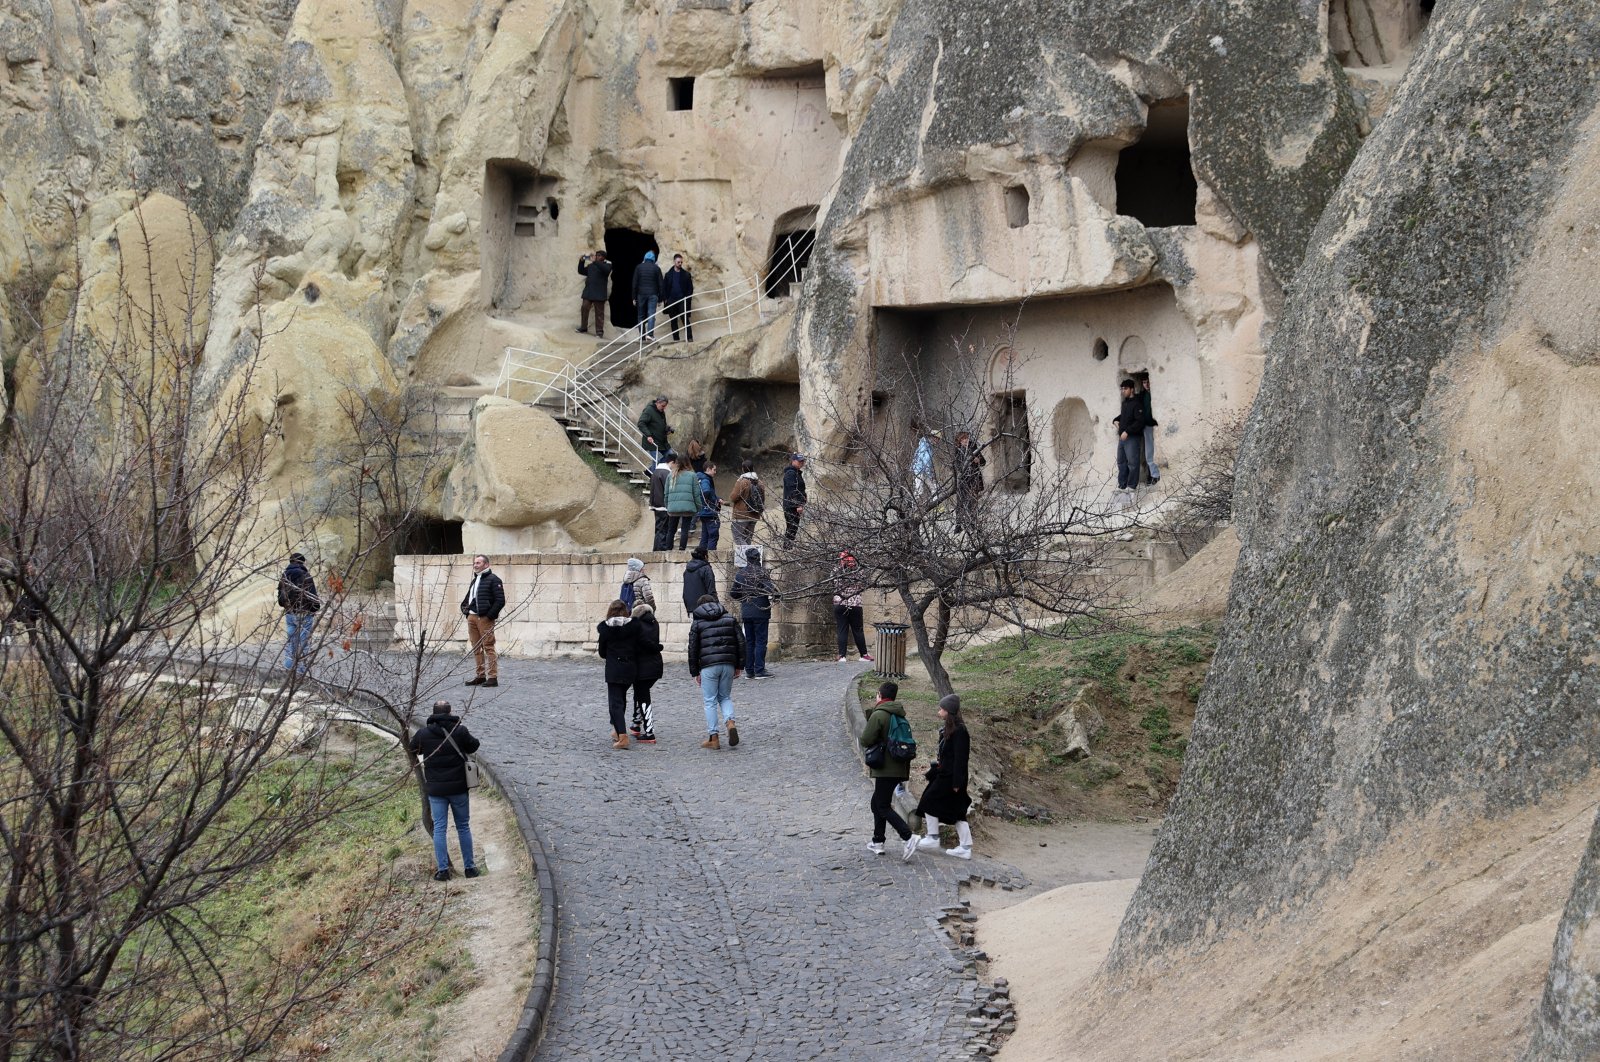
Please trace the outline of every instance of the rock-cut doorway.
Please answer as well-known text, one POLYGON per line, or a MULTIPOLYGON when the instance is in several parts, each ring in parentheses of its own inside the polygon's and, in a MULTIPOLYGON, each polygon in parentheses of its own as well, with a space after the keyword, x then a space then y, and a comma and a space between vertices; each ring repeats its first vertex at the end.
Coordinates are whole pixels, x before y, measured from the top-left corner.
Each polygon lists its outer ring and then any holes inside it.
POLYGON ((660 251, 655 237, 651 234, 623 228, 607 228, 604 237, 606 255, 613 265, 610 305, 610 322, 617 329, 627 329, 638 323, 632 288, 632 279, 635 269, 643 260, 646 252, 655 252, 659 263, 660 251))

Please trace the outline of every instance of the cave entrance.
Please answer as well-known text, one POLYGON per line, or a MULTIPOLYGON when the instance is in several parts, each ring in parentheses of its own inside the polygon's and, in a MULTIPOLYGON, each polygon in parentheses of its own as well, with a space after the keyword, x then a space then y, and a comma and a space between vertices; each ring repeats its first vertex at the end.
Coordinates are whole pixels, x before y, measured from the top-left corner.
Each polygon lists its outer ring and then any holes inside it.
POLYGON ((1189 115, 1187 96, 1149 103, 1146 129, 1137 142, 1122 149, 1118 157, 1115 179, 1118 215, 1130 216, 1148 227, 1194 225, 1198 186, 1192 167, 1188 135, 1189 115))
POLYGON ((624 228, 607 228, 604 235, 605 252, 614 267, 611 275, 610 318, 611 324, 620 329, 632 328, 638 321, 632 288, 632 279, 635 269, 644 259, 645 252, 655 252, 659 260, 660 250, 654 235, 624 228))
POLYGON ((400 537, 396 555, 458 555, 464 552, 462 522, 423 518, 411 524, 400 537))
POLYGON ((766 269, 764 291, 768 298, 783 298, 789 296, 793 287, 803 282, 805 270, 808 266, 814 244, 818 206, 809 206, 787 212, 776 221, 766 269))
POLYGON ((1022 389, 992 396, 990 406, 991 418, 995 440, 993 445, 994 455, 990 462, 992 474, 998 475, 1000 489, 1014 493, 1027 493, 1031 486, 1031 470, 1033 459, 1033 449, 1026 394, 1022 389))

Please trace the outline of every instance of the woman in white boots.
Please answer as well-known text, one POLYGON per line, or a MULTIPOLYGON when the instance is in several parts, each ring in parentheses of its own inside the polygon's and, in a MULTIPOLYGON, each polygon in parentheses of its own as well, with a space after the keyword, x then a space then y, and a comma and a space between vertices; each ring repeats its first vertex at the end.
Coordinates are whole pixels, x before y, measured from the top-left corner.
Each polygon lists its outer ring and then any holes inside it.
POLYGON ((969 735, 962 717, 960 697, 953 694, 940 699, 938 711, 943 723, 940 734, 937 757, 926 774, 927 784, 917 808, 925 819, 925 835, 918 841, 918 848, 939 848, 941 822, 953 823, 958 833, 958 846, 943 853, 961 859, 971 859, 972 838, 967 816, 971 800, 968 793, 969 735))

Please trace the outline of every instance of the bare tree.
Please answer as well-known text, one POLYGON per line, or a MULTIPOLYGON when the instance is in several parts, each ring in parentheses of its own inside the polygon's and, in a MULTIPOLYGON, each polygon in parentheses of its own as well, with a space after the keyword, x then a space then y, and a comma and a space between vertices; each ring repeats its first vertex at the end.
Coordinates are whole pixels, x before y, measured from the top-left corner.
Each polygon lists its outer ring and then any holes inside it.
POLYGON ((157 290, 155 255, 182 253, 145 228, 142 213, 122 238, 115 294, 102 305, 80 295, 62 318, 37 328, 24 387, 0 441, 0 588, 26 627, 0 659, 0 1059, 239 1057, 260 1052, 296 1009, 317 1001, 366 963, 367 909, 346 911, 312 954, 269 954, 269 972, 248 990, 226 984, 209 951, 223 930, 209 914, 228 889, 298 842, 309 826, 381 796, 373 770, 401 782, 385 748, 331 758, 299 745, 318 734, 297 670, 266 677, 280 640, 271 619, 240 633, 217 619, 226 605, 277 579, 280 553, 262 547, 310 531, 264 520, 274 425, 261 423, 249 398, 260 364, 260 324, 237 345, 225 388, 208 384, 201 371, 209 236, 191 228, 183 291, 157 290))
POLYGON ((1033 441, 1041 437, 1038 425, 1010 399, 1016 389, 1009 380, 987 381, 961 337, 951 359, 924 359, 908 353, 882 384, 878 402, 828 411, 843 441, 842 452, 814 491, 794 546, 786 553, 785 596, 836 595, 857 586, 891 592, 904 609, 922 661, 941 696, 953 690, 942 660, 947 648, 992 625, 1005 624, 1025 633, 1061 634, 1072 617, 1106 618, 1121 608, 1102 560, 1104 540, 1127 521, 1107 514, 1101 490, 1090 484, 1082 454, 1053 462, 1042 459, 1033 441), (843 553, 852 554, 858 568, 846 571, 838 566, 843 553))
POLYGON ((1193 543, 1206 541, 1217 528, 1232 521, 1233 514, 1236 460, 1249 410, 1239 410, 1211 418, 1209 440, 1187 460, 1182 476, 1175 476, 1168 499, 1160 514, 1160 526, 1186 553, 1193 543))

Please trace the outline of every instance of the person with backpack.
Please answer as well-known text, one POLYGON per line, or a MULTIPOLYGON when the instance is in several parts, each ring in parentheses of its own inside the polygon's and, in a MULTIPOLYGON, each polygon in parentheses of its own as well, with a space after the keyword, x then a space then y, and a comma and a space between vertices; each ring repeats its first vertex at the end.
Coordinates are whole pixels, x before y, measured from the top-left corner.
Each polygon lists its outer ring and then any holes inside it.
POLYGON ((672 542, 677 541, 676 549, 686 549, 690 530, 699 509, 698 492, 698 478, 687 455, 680 455, 676 460, 673 471, 667 481, 665 494, 668 519, 667 548, 674 549, 672 542))
POLYGON ((915 755, 915 746, 904 709, 897 701, 898 683, 887 681, 880 685, 878 697, 868 714, 866 725, 858 741, 865 751, 864 758, 874 785, 871 807, 873 815, 873 835, 868 847, 873 854, 880 855, 885 851, 886 824, 892 827, 903 842, 902 859, 907 862, 918 852, 919 838, 893 808, 894 791, 910 777, 910 761, 915 755), (905 753, 909 745, 909 755, 895 755, 905 753))
POLYGON ((640 600, 632 607, 632 616, 640 626, 635 668, 633 717, 630 731, 636 741, 642 744, 654 744, 657 740, 653 725, 652 686, 664 676, 663 647, 660 640, 659 625, 652 606, 640 600))
POLYGON ((747 547, 752 544, 754 530, 765 509, 766 503, 765 487, 760 481, 752 460, 746 459, 741 462, 741 474, 729 498, 732 509, 732 536, 737 547, 747 547))
POLYGON ((717 464, 708 461, 703 471, 696 472, 697 489, 700 506, 697 513, 701 526, 700 549, 709 552, 717 550, 720 534, 720 510, 723 504, 716 491, 714 477, 717 471, 717 464))
POLYGON ((685 567, 683 579, 683 598, 686 611, 692 620, 695 608, 700 600, 706 596, 717 598, 715 570, 708 560, 708 552, 702 547, 698 547, 691 552, 691 559, 685 567))
POLYGON ((745 565, 735 575, 731 591, 734 600, 740 602, 746 649, 745 663, 747 678, 754 680, 774 677, 766 668, 765 663, 773 598, 777 596, 777 589, 768 569, 762 564, 760 547, 750 546, 744 550, 745 565))
POLYGON ((465 877, 476 878, 480 873, 476 866, 470 826, 470 793, 466 771, 466 758, 478 750, 481 744, 451 711, 450 701, 435 701, 425 725, 411 736, 408 746, 420 762, 433 825, 433 839, 436 868, 433 880, 446 881, 452 876, 447 843, 449 820, 454 817, 465 877))
POLYGON ((649 605, 653 611, 656 606, 652 582, 644 571, 644 562, 635 556, 627 561, 627 573, 622 583, 618 598, 630 609, 641 603, 649 605))
POLYGON ((280 576, 277 589, 277 604, 285 610, 286 632, 283 665, 285 670, 305 673, 311 661, 309 645, 316 618, 321 603, 314 580, 307 567, 305 555, 294 551, 290 556, 288 565, 280 576))
POLYGON ((629 746, 629 733, 625 726, 627 695, 637 678, 637 662, 640 646, 641 625, 633 619, 630 608, 618 598, 609 605, 606 618, 597 625, 597 652, 605 662, 608 708, 613 735, 612 749, 627 750, 629 746))
POLYGON ((718 713, 727 731, 729 748, 736 748, 740 742, 731 692, 733 680, 741 673, 744 664, 745 648, 740 624, 711 596, 700 598, 694 611, 688 642, 688 660, 690 672, 702 690, 708 736, 700 747, 715 750, 720 749, 718 713))
POLYGON ((962 717, 960 696, 951 693, 939 701, 938 713, 943 723, 940 733, 937 757, 925 775, 927 783, 917 807, 925 822, 925 834, 918 842, 921 848, 936 849, 940 848, 940 822, 954 822, 958 836, 958 847, 944 850, 945 855, 970 860, 972 852, 971 830, 966 818, 971 803, 968 788, 970 738, 962 717))

